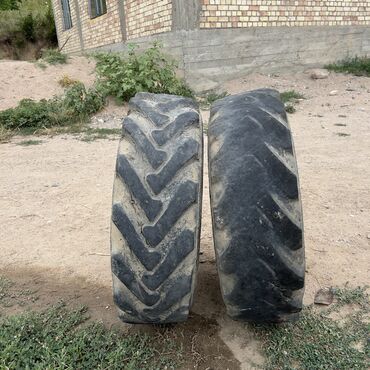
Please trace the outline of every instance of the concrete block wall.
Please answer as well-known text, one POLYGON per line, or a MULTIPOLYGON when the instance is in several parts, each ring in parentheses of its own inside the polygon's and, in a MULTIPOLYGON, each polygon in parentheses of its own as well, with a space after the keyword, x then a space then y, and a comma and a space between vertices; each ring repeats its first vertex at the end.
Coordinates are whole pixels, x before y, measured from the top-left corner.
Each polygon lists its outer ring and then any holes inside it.
POLYGON ((129 40, 139 37, 151 35, 159 33, 171 31, 172 23, 172 0, 143 0, 139 1, 135 0, 124 0, 127 38, 129 40))
POLYGON ((256 0, 244 1, 246 0, 202 0, 202 7, 200 19, 200 28, 242 28, 247 27, 310 26, 361 25, 369 24, 370 20, 370 2, 367 0, 329 0, 325 1, 321 0, 272 0, 268 1, 256 0))

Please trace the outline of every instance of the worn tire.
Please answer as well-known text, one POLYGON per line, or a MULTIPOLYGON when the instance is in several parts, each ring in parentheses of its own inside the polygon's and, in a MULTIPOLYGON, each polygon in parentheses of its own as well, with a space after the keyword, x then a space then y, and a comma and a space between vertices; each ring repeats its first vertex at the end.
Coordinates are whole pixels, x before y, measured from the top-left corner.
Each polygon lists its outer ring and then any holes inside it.
POLYGON ((297 168, 292 139, 284 107, 276 90, 256 90, 251 92, 227 97, 214 103, 211 110, 211 120, 209 128, 209 159, 211 204, 216 255, 222 294, 229 315, 236 320, 278 322, 294 319, 302 307, 305 267, 304 256, 302 216, 297 177, 297 168))
POLYGON ((112 265, 114 300, 118 308, 120 317, 123 321, 131 323, 171 323, 185 321, 188 315, 194 290, 199 247, 200 232, 203 146, 201 121, 197 104, 191 99, 176 96, 139 93, 129 103, 130 112, 123 122, 123 132, 119 147, 114 184, 111 231, 111 261, 112 265))

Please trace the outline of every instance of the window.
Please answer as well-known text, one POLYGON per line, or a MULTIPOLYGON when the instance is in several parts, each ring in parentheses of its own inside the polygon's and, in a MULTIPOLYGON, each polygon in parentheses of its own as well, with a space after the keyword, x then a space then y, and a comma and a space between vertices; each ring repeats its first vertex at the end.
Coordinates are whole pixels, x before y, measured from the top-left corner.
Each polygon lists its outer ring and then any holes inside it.
POLYGON ((62 11, 63 19, 64 30, 68 30, 68 29, 72 28, 72 24, 71 13, 70 9, 69 0, 61 0, 62 11))
POLYGON ((104 14, 107 12, 106 4, 106 0, 91 0, 89 1, 90 13, 90 19, 95 18, 104 14))

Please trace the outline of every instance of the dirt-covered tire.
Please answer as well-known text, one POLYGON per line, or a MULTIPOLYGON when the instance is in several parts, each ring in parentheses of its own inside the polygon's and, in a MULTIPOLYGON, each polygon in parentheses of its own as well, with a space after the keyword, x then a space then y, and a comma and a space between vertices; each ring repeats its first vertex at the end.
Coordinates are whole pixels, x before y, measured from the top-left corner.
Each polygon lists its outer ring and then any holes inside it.
POLYGON ((305 267, 302 218, 296 162, 290 129, 288 124, 284 106, 277 91, 266 89, 230 96, 215 102, 211 109, 211 119, 209 129, 209 160, 211 205, 216 256, 222 294, 229 315, 236 320, 280 322, 294 319, 302 307, 305 267))
POLYGON ((192 300, 194 290, 199 248, 201 210, 202 168, 203 152, 202 125, 197 104, 191 99, 172 95, 139 93, 129 103, 129 113, 123 122, 123 131, 118 152, 113 194, 111 233, 111 261, 112 265, 114 300, 118 308, 120 317, 123 321, 131 323, 172 323, 186 320, 192 300))

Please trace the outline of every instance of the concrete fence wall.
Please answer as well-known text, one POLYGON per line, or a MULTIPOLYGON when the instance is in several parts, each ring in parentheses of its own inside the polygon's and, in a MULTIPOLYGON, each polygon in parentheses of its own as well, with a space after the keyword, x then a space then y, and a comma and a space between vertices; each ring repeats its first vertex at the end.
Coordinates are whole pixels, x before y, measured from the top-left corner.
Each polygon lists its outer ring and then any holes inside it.
POLYGON ((70 0, 73 26, 70 30, 63 31, 60 0, 53 0, 59 43, 65 52, 99 49, 122 51, 126 49, 128 42, 133 42, 143 47, 150 45, 155 40, 160 40, 168 51, 178 59, 185 77, 191 85, 201 90, 213 88, 220 82, 256 70, 270 72, 283 69, 300 69, 310 66, 316 66, 350 56, 361 56, 370 55, 370 0, 363 1, 281 0, 262 1, 254 0, 106 0, 107 13, 94 19, 90 19, 88 11, 90 0, 70 0))

